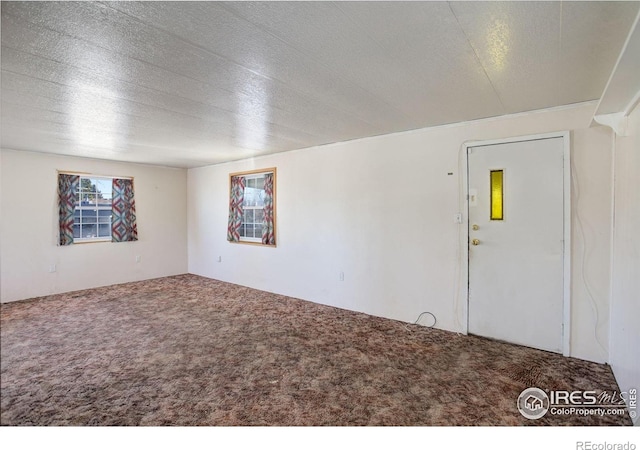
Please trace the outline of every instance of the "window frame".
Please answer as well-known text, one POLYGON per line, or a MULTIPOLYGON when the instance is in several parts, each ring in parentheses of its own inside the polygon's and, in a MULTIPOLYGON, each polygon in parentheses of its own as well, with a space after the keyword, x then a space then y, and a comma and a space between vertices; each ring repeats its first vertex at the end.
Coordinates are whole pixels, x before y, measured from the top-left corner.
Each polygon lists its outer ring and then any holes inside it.
MULTIPOLYGON (((260 178, 260 175, 273 174, 273 223, 274 235, 277 231, 277 171, 276 167, 272 167, 268 168, 258 169, 253 170, 230 173, 228 182, 229 186, 229 194, 231 193, 233 177, 237 177, 240 176, 245 178, 245 191, 247 188, 247 180, 260 178)), ((230 243, 255 245, 265 247, 276 247, 277 244, 262 244, 262 238, 240 236, 240 241, 232 241, 230 243)), ((245 226, 244 217, 244 203, 243 205, 243 221, 241 226, 245 226)), ((256 210, 258 209, 264 211, 264 207, 260 208, 251 207, 251 209, 256 210)))
MULTIPOLYGON (((111 187, 114 179, 123 179, 134 180, 134 177, 128 176, 115 176, 95 174, 86 172, 64 171, 58 170, 57 173, 60 174, 74 175, 79 177, 79 192, 81 195, 81 187, 82 179, 103 180, 108 180, 111 187)), ((105 242, 113 242, 113 236, 112 226, 113 218, 113 191, 110 192, 111 202, 110 207, 111 213, 109 221, 109 237, 96 237, 90 238, 74 237, 73 242, 76 244, 81 244, 105 242)), ((75 200, 81 204, 76 204, 74 212, 74 228, 76 224, 75 217, 75 211, 82 207, 80 198, 75 200)), ((100 208, 96 206, 94 209, 96 210, 96 228, 100 225, 98 212, 100 208)), ((107 210, 107 208, 102 208, 102 210, 107 210)), ((90 207, 85 208, 90 210, 90 207)))
MULTIPOLYGON (((97 201, 98 189, 95 190, 96 200, 94 205, 82 205, 83 188, 82 187, 82 179, 88 179, 92 185, 96 185, 98 181, 109 181, 110 185, 112 182, 112 177, 97 176, 89 174, 79 174, 78 195, 76 206, 74 212, 74 229, 77 223, 80 227, 80 237, 74 237, 74 242, 78 243, 101 242, 110 242, 112 239, 112 230, 111 228, 113 212, 113 204, 111 200, 108 208, 100 205, 97 201), (96 211, 96 220, 95 224, 96 230, 96 236, 92 237, 82 237, 83 219, 83 211, 96 211), (112 213, 109 216, 108 224, 109 232, 108 236, 100 236, 100 211, 108 210, 112 213), (75 213, 80 210, 79 219, 78 223, 75 219, 75 213)), ((108 195, 112 198, 112 191, 108 195)), ((92 225, 90 223, 83 225, 92 225)))

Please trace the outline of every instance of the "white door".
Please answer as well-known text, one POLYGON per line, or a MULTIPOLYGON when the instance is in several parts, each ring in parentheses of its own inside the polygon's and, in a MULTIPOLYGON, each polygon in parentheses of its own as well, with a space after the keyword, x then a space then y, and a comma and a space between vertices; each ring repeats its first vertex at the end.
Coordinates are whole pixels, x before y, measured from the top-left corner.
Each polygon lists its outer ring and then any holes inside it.
POLYGON ((469 271, 468 328, 469 333, 554 352, 563 352, 563 260, 564 198, 563 166, 564 144, 562 136, 518 142, 468 147, 469 233, 469 271))

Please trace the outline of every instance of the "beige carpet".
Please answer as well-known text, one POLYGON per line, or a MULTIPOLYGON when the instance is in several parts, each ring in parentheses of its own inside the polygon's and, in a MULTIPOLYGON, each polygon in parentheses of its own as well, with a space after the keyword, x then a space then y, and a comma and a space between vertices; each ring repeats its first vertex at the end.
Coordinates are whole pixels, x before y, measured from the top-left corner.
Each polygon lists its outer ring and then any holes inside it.
POLYGON ((178 276, 69 293, 1 305, 1 425, 409 425, 631 425, 629 416, 547 416, 538 420, 525 419, 516 408, 516 399, 524 388, 614 391, 618 389, 609 367, 532 349, 398 322, 333 308, 191 275, 178 276))

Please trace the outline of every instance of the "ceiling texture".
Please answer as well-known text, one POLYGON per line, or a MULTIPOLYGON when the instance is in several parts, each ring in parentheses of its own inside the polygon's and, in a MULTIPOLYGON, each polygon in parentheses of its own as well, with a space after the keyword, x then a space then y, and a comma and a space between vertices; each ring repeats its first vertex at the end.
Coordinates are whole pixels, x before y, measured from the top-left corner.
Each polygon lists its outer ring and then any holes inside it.
POLYGON ((640 2, 95 2, 2 2, 1 34, 1 148, 183 167, 194 167, 359 138, 600 99, 640 7, 640 2))

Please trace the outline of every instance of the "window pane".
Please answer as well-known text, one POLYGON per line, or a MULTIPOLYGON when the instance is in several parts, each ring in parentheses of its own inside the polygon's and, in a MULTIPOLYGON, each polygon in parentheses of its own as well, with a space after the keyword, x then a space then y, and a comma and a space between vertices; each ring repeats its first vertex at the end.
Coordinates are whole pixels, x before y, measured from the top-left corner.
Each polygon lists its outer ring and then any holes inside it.
POLYGON ((108 179, 96 179, 94 180, 99 199, 105 199, 110 200, 112 196, 112 180, 108 179))
POLYGON ((82 177, 80 178, 81 200, 81 205, 86 206, 95 204, 95 181, 89 178, 82 177))
POLYGON ((244 215, 243 222, 246 223, 253 223, 254 221, 254 210, 250 209, 246 209, 248 210, 244 210, 244 215))
POLYGON ((492 170, 490 173, 490 220, 503 220, 503 170, 492 170))
POLYGON ((256 202, 256 189, 254 188, 246 188, 244 194, 244 200, 243 205, 246 206, 255 206, 256 202))
POLYGON ((78 225, 74 224, 73 229, 73 237, 76 238, 80 238, 80 225, 78 225))
POLYGON ((246 236, 245 233, 245 226, 244 224, 240 226, 239 230, 239 234, 241 237, 245 237, 246 236))
POLYGON ((264 210, 262 209, 256 209, 258 210, 254 210, 254 219, 255 223, 260 224, 262 224, 264 220, 264 210))
POLYGON ((83 225, 82 228, 82 238, 92 238, 97 236, 97 234, 96 225, 83 225))
POLYGON ((97 205, 97 206, 102 207, 111 207, 112 203, 112 199, 110 198, 101 198, 101 195, 103 194, 98 194, 97 205))
POLYGON ((249 188, 255 188, 255 179, 253 178, 249 178, 251 179, 247 179, 246 187, 249 188))
POLYGON ((264 188, 264 177, 262 177, 256 179, 256 188, 259 190, 263 190, 264 188))
POLYGON ((112 210, 98 210, 98 222, 101 223, 109 223, 111 220, 112 210))
POLYGON ((85 223, 97 223, 97 212, 96 210, 88 209, 84 209, 80 211, 82 212, 81 213, 83 225, 85 223))
POLYGON ((256 193, 256 201, 255 205, 257 206, 264 207, 264 204, 265 192, 262 188, 262 190, 257 190, 256 193))
POLYGON ((96 178, 80 177, 79 194, 79 205, 90 206, 98 204, 108 206, 111 204, 112 194, 112 180, 104 178, 96 178))
POLYGON ((98 225, 98 236, 101 237, 110 237, 111 235, 111 228, 110 224, 102 224, 98 225))
POLYGON ((264 206, 264 200, 265 194, 264 189, 250 188, 245 189, 243 206, 264 206))

